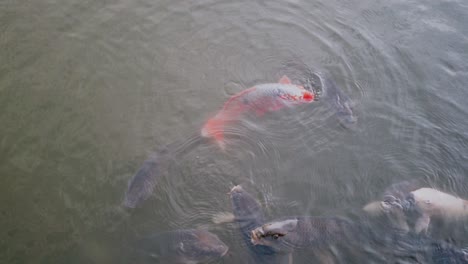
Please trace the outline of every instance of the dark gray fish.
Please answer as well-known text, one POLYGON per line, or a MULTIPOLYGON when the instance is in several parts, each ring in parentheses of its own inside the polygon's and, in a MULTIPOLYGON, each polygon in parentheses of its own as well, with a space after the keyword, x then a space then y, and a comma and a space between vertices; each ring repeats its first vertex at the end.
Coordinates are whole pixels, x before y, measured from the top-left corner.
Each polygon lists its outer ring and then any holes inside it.
POLYGON ((142 165, 134 176, 129 180, 123 203, 124 207, 132 208, 136 207, 151 196, 159 178, 167 171, 171 161, 177 158, 179 155, 184 154, 193 149, 201 143, 207 141, 202 137, 198 133, 182 141, 177 141, 169 144, 157 152, 153 153, 148 159, 144 161, 142 165))
POLYGON ((303 217, 290 217, 270 222, 258 227, 251 231, 251 240, 253 244, 267 246, 274 248, 277 252, 286 252, 290 253, 302 249, 313 249, 324 248, 342 241, 350 241, 356 238, 350 239, 356 234, 355 229, 350 221, 337 217, 320 217, 307 216, 303 217))
POLYGON ((144 238, 137 241, 135 245, 138 260, 143 262, 164 263, 191 264, 204 263, 218 259, 224 256, 228 250, 228 246, 224 243, 214 234, 204 230, 188 229, 179 230, 157 233, 144 238))
POLYGON ((161 156, 157 155, 153 155, 152 157, 146 160, 131 180, 129 181, 123 204, 129 208, 134 208, 140 203, 148 198, 152 193, 156 184, 157 177, 161 174, 161 156))
POLYGON ((313 82, 320 84, 315 84, 320 86, 318 93, 320 93, 319 100, 322 100, 330 105, 330 107, 334 110, 340 124, 347 128, 351 128, 355 125, 357 121, 357 117, 354 115, 352 103, 351 99, 341 91, 331 77, 327 76, 323 73, 311 73, 313 78, 317 79, 318 78, 321 82, 313 82))
POLYGON ((250 238, 250 232, 255 228, 264 223, 264 216, 260 205, 252 195, 251 195, 240 186, 239 185, 232 188, 229 194, 231 199, 235 220, 238 224, 245 244, 250 252, 253 263, 285 263, 290 260, 288 256, 278 255, 272 247, 261 245, 254 245, 250 238))

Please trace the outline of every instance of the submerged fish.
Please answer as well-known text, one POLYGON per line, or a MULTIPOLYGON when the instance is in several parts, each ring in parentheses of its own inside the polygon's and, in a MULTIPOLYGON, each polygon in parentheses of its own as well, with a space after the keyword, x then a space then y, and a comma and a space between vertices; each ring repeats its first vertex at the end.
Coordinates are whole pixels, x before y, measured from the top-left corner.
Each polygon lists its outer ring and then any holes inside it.
POLYGON ((124 206, 130 208, 134 208, 150 197, 156 185, 158 180, 168 169, 170 161, 175 159, 179 155, 187 152, 193 149, 206 140, 197 133, 181 141, 175 141, 163 147, 157 152, 153 153, 147 160, 145 160, 134 176, 129 180, 123 203, 124 206))
POLYGON ((228 247, 214 234, 205 230, 189 229, 184 229, 159 233, 146 237, 137 241, 135 247, 139 256, 145 259, 154 261, 157 260, 157 263, 166 263, 189 264, 204 263, 218 259, 224 256, 228 252, 228 247))
POLYGON ((251 242, 250 233, 254 228, 264 223, 264 216, 260 205, 253 196, 252 196, 239 185, 232 188, 229 194, 230 194, 231 202, 233 207, 234 219, 238 224, 245 244, 250 252, 254 264, 255 263, 286 263, 290 262, 290 256, 284 256, 276 254, 276 252, 272 247, 261 245, 256 245, 251 242))
POLYGON ((268 112, 279 110, 285 107, 313 102, 315 97, 314 93, 306 90, 302 86, 293 84, 287 76, 283 76, 278 83, 272 83, 256 85, 233 96, 226 102, 221 110, 213 117, 206 122, 201 130, 201 136, 209 138, 213 138, 219 146, 223 149, 225 148, 224 137, 225 127, 229 124, 239 119, 240 116, 247 112, 252 112, 260 116, 268 112))
POLYGON ((311 73, 315 76, 320 80, 320 84, 322 92, 320 98, 327 103, 336 111, 336 115, 340 124, 347 128, 351 128, 357 121, 357 117, 353 114, 353 103, 350 98, 341 91, 331 77, 327 76, 322 73, 311 73))
POLYGON ((161 174, 161 166, 163 166, 166 159, 164 155, 153 155, 148 159, 147 159, 128 183, 128 185, 123 203, 123 205, 129 208, 135 208, 138 204, 147 199, 151 195, 156 184, 156 180, 161 174))

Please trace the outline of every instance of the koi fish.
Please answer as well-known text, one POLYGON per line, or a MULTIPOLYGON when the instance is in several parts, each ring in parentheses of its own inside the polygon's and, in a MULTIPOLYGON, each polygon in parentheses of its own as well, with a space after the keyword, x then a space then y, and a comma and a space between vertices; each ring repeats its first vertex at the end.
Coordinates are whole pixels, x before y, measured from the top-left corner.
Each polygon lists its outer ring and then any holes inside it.
POLYGON ((265 113, 275 111, 295 105, 310 103, 314 101, 315 97, 314 93, 303 88, 303 86, 293 84, 287 76, 283 76, 278 83, 270 83, 257 85, 243 91, 233 96, 226 102, 221 110, 213 117, 206 122, 201 130, 201 136, 208 138, 213 138, 221 149, 225 149, 224 136, 225 127, 231 123, 239 119, 245 112, 253 112, 258 116, 263 116, 265 113))
POLYGON ((410 231, 410 228, 407 221, 407 217, 403 207, 404 202, 410 193, 425 186, 425 184, 418 180, 412 180, 408 181, 403 181, 392 184, 384 190, 380 200, 371 202, 364 206, 363 209, 368 215, 375 217, 386 218, 390 226, 406 233, 410 231))
POLYGON ((285 218, 270 222, 256 228, 251 231, 251 240, 252 244, 272 247, 277 251, 291 253, 296 250, 311 248, 317 248, 333 244, 350 238, 354 236, 354 228, 350 222, 344 219, 336 217, 319 217, 306 216, 302 217, 297 217, 285 218))
POLYGON ((419 216, 416 221, 415 226, 415 232, 418 233, 422 232, 427 233, 431 218, 438 218, 442 220, 453 220, 468 219, 468 201, 432 188, 422 188, 411 192, 406 200, 407 204, 405 209, 408 210, 417 212, 419 216))
POLYGON ((130 208, 134 208, 140 203, 145 200, 149 198, 156 184, 156 178, 161 174, 160 169, 160 162, 158 158, 151 158, 146 160, 134 176, 129 180, 128 185, 123 203, 124 206, 130 208))
POLYGON ((244 240, 244 244, 246 245, 250 252, 253 262, 257 264, 264 263, 292 263, 292 255, 287 256, 277 255, 273 247, 253 244, 250 239, 250 234, 251 230, 265 222, 265 221, 262 209, 260 205, 256 199, 239 185, 233 187, 229 193, 233 207, 234 219, 238 224, 244 240))
POLYGON ((218 259, 227 254, 228 246, 219 239, 218 236, 210 232, 204 230, 190 229, 183 229, 181 230, 168 231, 154 234, 138 240, 135 245, 139 256, 148 260, 149 264, 152 259, 151 263, 166 263, 189 264, 204 263, 218 259), (160 262, 154 262, 156 260, 160 262))
MULTIPOLYGON (((468 254, 465 250, 445 242, 414 234, 406 234, 393 230, 375 230, 372 226, 362 223, 350 222, 345 219, 336 217, 316 217, 306 216, 302 217, 290 217, 270 222, 251 231, 252 244, 272 247, 278 252, 293 252, 301 250, 305 250, 313 253, 320 263, 336 263, 334 255, 347 254, 354 259, 363 260, 357 263, 369 263, 376 253, 379 259, 392 260, 384 263, 399 263, 402 259, 405 264, 410 259, 415 259, 417 263, 434 263, 438 264, 453 263, 468 264, 468 254)), ((344 262, 337 263, 350 263, 346 257, 344 262)))
POLYGON ((331 106, 334 110, 339 123, 346 128, 352 128, 357 121, 357 117, 353 114, 353 103, 350 98, 341 91, 331 77, 323 73, 312 73, 314 77, 319 79, 320 85, 323 91, 322 99, 331 106))

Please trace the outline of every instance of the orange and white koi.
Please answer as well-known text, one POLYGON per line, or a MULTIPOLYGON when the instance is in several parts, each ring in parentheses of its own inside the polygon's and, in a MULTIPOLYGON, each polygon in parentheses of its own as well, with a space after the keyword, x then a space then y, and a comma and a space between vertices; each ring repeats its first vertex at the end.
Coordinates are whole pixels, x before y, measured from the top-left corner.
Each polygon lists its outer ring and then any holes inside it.
POLYGON ((213 117, 206 122, 201 130, 201 136, 214 139, 221 149, 225 149, 224 136, 225 127, 230 123, 240 118, 245 112, 254 112, 257 116, 261 116, 268 112, 276 111, 290 106, 314 102, 315 94, 305 89, 300 85, 293 84, 287 76, 283 76, 278 83, 270 83, 257 85, 243 91, 233 96, 226 102, 221 110, 213 117))

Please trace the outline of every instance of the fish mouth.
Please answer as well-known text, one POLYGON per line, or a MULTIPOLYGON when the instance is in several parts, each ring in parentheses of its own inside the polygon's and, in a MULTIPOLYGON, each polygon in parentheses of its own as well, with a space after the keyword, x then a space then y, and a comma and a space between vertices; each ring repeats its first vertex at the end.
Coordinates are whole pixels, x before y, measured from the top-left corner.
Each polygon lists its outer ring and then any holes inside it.
POLYGON ((253 230, 251 232, 251 242, 253 245, 257 245, 261 243, 259 242, 261 237, 261 231, 253 230))

